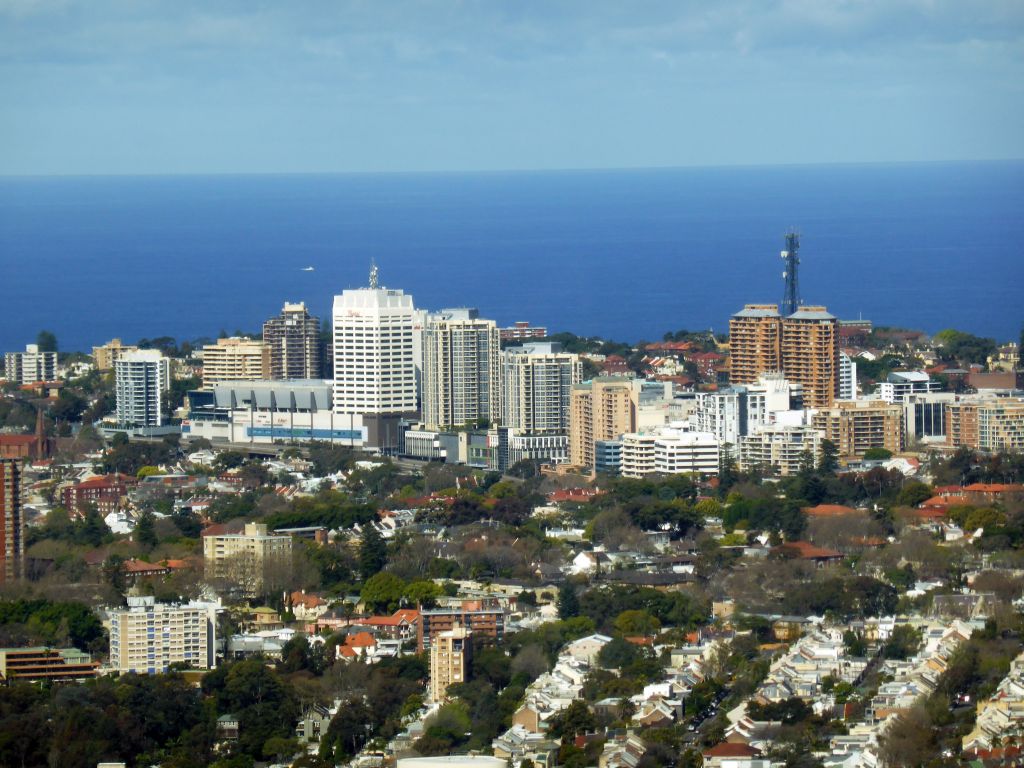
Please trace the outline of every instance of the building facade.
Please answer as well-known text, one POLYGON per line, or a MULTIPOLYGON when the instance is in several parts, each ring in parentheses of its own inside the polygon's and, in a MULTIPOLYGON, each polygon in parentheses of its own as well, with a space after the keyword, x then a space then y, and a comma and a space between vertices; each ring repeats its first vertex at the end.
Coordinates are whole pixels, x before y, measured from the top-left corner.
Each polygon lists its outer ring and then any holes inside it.
POLYGON ((500 645, 504 636, 505 618, 504 610, 495 601, 467 600, 458 606, 421 610, 419 623, 417 627, 417 642, 418 652, 429 650, 437 636, 458 627, 464 627, 478 638, 485 639, 489 643, 500 645))
POLYGON ((377 288, 375 273, 371 278, 371 287, 345 291, 334 299, 332 319, 333 333, 334 407, 335 414, 414 414, 418 411, 414 343, 414 322, 415 310, 412 297, 399 290, 377 288))
POLYGON ((564 352, 558 343, 534 343, 505 349, 501 354, 502 378, 502 425, 514 429, 520 434, 543 435, 566 435, 568 430, 570 395, 573 386, 582 380, 582 366, 578 355, 564 352))
POLYGON ((41 352, 36 344, 28 344, 24 352, 11 352, 5 354, 5 376, 7 380, 23 385, 56 380, 57 362, 57 352, 41 352))
POLYGON ((0 560, 0 583, 21 578, 24 574, 24 523, 22 477, 23 466, 21 460, 11 459, 0 459, 0 560))
POLYGON ((447 690, 450 685, 467 682, 472 656, 472 634, 470 630, 459 625, 449 630, 438 633, 433 640, 430 649, 430 700, 435 703, 447 700, 447 690))
POLYGON ((634 380, 620 377, 599 377, 590 382, 574 386, 571 391, 569 422, 569 461, 571 465, 591 470, 595 463, 595 441, 617 440, 621 435, 635 431, 639 388, 634 380))
POLYGON ((285 535, 268 534, 266 525, 257 523, 246 523, 243 532, 231 534, 203 534, 204 559, 207 576, 232 580, 238 584, 242 592, 250 596, 260 593, 264 587, 265 570, 268 565, 275 564, 283 568, 290 567, 292 550, 292 537, 285 535))
POLYGON ((796 475, 800 472, 808 458, 815 463, 820 459, 822 432, 810 426, 773 424, 760 427, 741 439, 739 456, 741 470, 745 472, 768 468, 782 476, 796 475))
POLYGON ((157 603, 153 596, 129 596, 127 607, 110 611, 110 667, 120 673, 153 674, 166 673, 171 664, 183 664, 200 669, 212 669, 215 665, 216 629, 216 615, 214 606, 203 604, 178 605, 157 603))
POLYGON ((120 338, 115 338, 105 344, 100 346, 94 346, 92 352, 96 368, 100 371, 112 371, 117 361, 123 354, 138 351, 139 347, 132 345, 125 345, 120 338))
POLYGON ((730 319, 730 381, 734 384, 753 384, 763 373, 782 372, 787 380, 802 385, 805 407, 828 407, 838 397, 840 378, 840 360, 837 319, 821 306, 804 306, 788 317, 780 317, 777 305, 748 305, 730 319))
POLYGON ((484 421, 494 425, 501 419, 500 370, 500 344, 497 327, 494 321, 479 318, 477 309, 447 309, 435 314, 428 315, 423 333, 422 406, 422 419, 428 429, 442 429, 462 426, 484 421))
POLYGON ((1012 397, 999 397, 981 400, 973 399, 948 404, 946 410, 946 444, 953 447, 963 446, 982 451, 1024 451, 1024 398, 1012 397))
POLYGON ((788 380, 802 385, 805 406, 809 408, 821 408, 830 406, 837 397, 839 389, 839 355, 837 318, 826 311, 824 306, 803 306, 795 313, 782 319, 780 340, 782 370, 788 380))
POLYGON ((302 380, 319 378, 322 374, 319 319, 308 312, 304 302, 292 303, 285 302, 281 314, 266 321, 263 326, 263 341, 269 351, 270 366, 269 378, 277 380, 302 380))
POLYGON ((116 417, 119 426, 134 427, 162 426, 165 422, 163 400, 170 387, 170 362, 158 350, 139 350, 120 354, 114 365, 115 375, 116 417))
POLYGON ((877 400, 858 400, 854 401, 838 401, 830 408, 818 410, 812 418, 812 427, 821 431, 824 438, 830 440, 837 448, 839 456, 849 459, 858 458, 871 448, 883 448, 896 454, 905 449, 904 411, 902 406, 877 400))
POLYGON ((275 380, 269 381, 234 382, 214 385, 210 390, 190 391, 188 395, 190 411, 182 426, 182 434, 194 437, 201 437, 216 443, 263 443, 325 441, 355 448, 365 447, 369 438, 368 428, 360 414, 335 414, 332 405, 332 382, 324 380, 275 380))
POLYGON ((653 473, 670 474, 695 473, 700 474, 717 474, 719 470, 719 442, 714 434, 669 428, 664 428, 654 432, 624 434, 621 439, 620 473, 623 477, 640 478, 653 473))
POLYGON ((777 305, 748 304, 730 319, 729 343, 730 351, 730 383, 735 384, 755 383, 763 373, 781 371, 780 337, 781 319, 777 305))
POLYGON ((547 335, 547 328, 539 326, 531 326, 528 321, 517 321, 512 326, 499 329, 500 341, 519 341, 533 339, 544 339, 547 335))
POLYGON ((857 398, 858 391, 857 378, 857 364, 849 355, 844 352, 840 351, 839 356, 839 380, 838 399, 843 400, 852 400, 857 398))
POLYGON ((220 382, 269 379, 271 370, 270 361, 270 348, 261 340, 236 337, 218 339, 216 343, 202 347, 203 373, 203 388, 209 388, 220 382))

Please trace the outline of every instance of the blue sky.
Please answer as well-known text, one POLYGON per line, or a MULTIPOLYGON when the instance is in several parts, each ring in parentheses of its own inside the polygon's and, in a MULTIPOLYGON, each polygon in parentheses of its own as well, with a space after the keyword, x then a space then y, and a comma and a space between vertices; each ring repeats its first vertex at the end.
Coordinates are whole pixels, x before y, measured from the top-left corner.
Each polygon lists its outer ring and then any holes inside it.
POLYGON ((0 0, 0 174, 71 174, 475 170, 989 159, 1024 157, 1024 2, 1013 0, 727 0, 656 2, 521 0, 313 2, 192 2, 188 0, 0 0))

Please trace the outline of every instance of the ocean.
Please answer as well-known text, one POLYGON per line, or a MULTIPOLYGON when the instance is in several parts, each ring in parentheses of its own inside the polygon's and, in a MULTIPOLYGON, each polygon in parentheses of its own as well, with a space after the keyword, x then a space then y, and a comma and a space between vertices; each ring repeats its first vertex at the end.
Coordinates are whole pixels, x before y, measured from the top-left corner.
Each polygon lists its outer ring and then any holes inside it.
POLYGON ((949 326, 1004 341, 1018 338, 1024 319, 1024 162, 995 162, 501 173, 0 178, 0 351, 22 349, 42 328, 56 332, 62 350, 84 350, 118 336, 126 342, 166 335, 183 340, 239 330, 254 332, 287 301, 304 301, 322 318, 329 314, 333 294, 366 284, 371 259, 378 265, 382 285, 411 293, 418 308, 473 306, 503 326, 522 319, 550 329, 631 341, 660 339, 670 329, 726 331, 729 317, 746 303, 781 301, 783 234, 791 227, 802 233, 800 295, 806 304, 825 304, 835 315, 936 332, 949 326))

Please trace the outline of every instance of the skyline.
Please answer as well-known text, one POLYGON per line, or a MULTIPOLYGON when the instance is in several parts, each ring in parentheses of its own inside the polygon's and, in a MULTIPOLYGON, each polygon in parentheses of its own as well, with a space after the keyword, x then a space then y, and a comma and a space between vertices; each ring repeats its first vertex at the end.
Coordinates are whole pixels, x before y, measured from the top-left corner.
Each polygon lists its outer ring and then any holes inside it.
POLYGON ((306 4, 300 11, 267 3, 220 3, 214 11, 200 3, 84 3, 73 0, 7 0, 0 4, 0 82, 11 117, 0 129, 0 175, 55 175, 478 171, 990 160, 1024 158, 1024 10, 1014 2, 812 2, 784 0, 769 5, 738 0, 712 5, 653 2, 627 10, 610 3, 501 4, 468 2, 306 4))

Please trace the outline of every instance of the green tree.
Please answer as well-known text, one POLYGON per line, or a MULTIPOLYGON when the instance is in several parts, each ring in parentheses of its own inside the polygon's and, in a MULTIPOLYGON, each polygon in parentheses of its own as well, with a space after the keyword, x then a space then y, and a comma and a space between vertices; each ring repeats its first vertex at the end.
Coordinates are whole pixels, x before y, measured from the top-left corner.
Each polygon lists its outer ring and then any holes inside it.
POLYGON ((575 585, 565 581, 559 588, 557 601, 558 613, 560 619, 565 620, 578 616, 580 611, 580 604, 575 585))
POLYGON ((821 474, 831 474, 835 472, 838 467, 838 448, 834 442, 824 438, 821 442, 820 455, 818 470, 821 474))
POLYGON ((48 330, 41 330, 37 335, 36 343, 40 352, 58 352, 58 343, 56 335, 52 332, 48 330))
POLYGON ((140 514, 135 527, 134 534, 135 538, 140 544, 149 549, 154 548, 159 542, 155 527, 155 522, 153 514, 147 511, 140 514))
POLYGON ((396 610, 405 592, 406 586, 404 581, 394 574, 387 572, 378 572, 365 581, 360 596, 367 609, 376 612, 396 610))
POLYGON ((366 523, 363 527, 359 553, 360 571, 364 579, 368 579, 382 570, 387 560, 387 546, 385 541, 372 523, 366 523))

